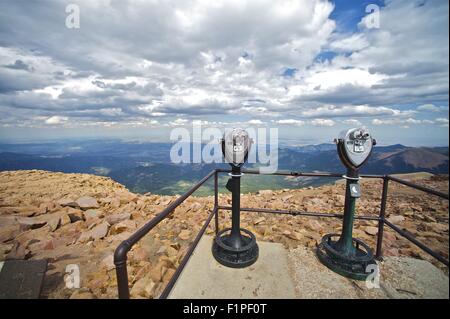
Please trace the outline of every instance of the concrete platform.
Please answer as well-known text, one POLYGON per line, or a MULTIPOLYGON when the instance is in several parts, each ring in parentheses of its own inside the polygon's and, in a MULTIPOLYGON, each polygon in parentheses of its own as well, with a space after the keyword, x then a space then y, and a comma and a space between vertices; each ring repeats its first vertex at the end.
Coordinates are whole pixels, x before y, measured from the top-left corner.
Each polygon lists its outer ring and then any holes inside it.
POLYGON ((418 299, 435 298, 449 299, 449 278, 442 271, 427 261, 406 257, 387 257, 384 262, 380 263, 380 279, 378 287, 368 287, 364 281, 357 281, 348 279, 333 272, 319 262, 313 249, 302 247, 288 251, 281 244, 264 242, 259 241, 260 253, 258 261, 250 267, 242 269, 233 269, 220 265, 213 257, 211 251, 212 237, 204 236, 201 240, 170 294, 169 298, 197 299, 202 298, 227 298, 308 299, 323 299, 327 298, 338 299, 367 299, 414 298, 418 299))
POLYGON ((188 298, 192 299, 207 298, 220 299, 235 298, 265 298, 282 299, 296 298, 295 289, 292 279, 289 273, 287 250, 280 244, 275 243, 259 242, 260 254, 258 259, 252 266, 242 269, 234 269, 226 267, 218 263, 211 254, 212 241, 212 237, 208 236, 204 236, 201 240, 170 294, 168 298, 188 298))

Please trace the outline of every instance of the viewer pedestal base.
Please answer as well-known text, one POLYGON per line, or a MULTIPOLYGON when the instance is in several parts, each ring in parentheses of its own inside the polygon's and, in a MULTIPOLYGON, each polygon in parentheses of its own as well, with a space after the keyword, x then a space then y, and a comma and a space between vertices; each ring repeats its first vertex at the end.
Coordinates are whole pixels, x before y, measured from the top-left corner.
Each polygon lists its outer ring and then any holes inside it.
POLYGON ((259 248, 256 242, 255 236, 249 231, 245 229, 240 229, 241 233, 238 238, 234 237, 228 232, 232 229, 228 228, 219 232, 214 240, 212 248, 212 253, 215 259, 222 265, 233 268, 242 268, 247 267, 255 263, 258 258, 259 252, 259 248))
POLYGON ((376 264, 374 260, 373 253, 369 246, 359 239, 352 238, 352 245, 344 254, 345 249, 340 245, 338 240, 333 240, 333 236, 339 238, 340 235, 336 234, 327 234, 322 238, 322 242, 317 246, 317 255, 320 261, 331 270, 346 277, 357 280, 365 280, 373 271, 372 269, 368 269, 369 264, 370 265, 376 264))

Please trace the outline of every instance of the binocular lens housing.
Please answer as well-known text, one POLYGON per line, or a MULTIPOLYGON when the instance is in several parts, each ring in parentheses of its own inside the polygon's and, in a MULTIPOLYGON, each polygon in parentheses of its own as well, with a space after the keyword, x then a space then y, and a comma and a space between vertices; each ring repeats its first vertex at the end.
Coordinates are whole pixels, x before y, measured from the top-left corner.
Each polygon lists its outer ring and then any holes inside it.
POLYGON ((246 131, 242 129, 234 129, 229 132, 225 132, 222 141, 222 151, 225 159, 231 166, 235 167, 239 167, 243 165, 247 160, 250 149, 252 143, 252 139, 251 139, 246 131))
POLYGON ((344 165, 348 168, 356 169, 363 165, 368 159, 376 142, 372 139, 371 135, 368 130, 364 127, 360 128, 355 128, 347 130, 341 132, 339 138, 335 140, 337 143, 339 156, 344 165))

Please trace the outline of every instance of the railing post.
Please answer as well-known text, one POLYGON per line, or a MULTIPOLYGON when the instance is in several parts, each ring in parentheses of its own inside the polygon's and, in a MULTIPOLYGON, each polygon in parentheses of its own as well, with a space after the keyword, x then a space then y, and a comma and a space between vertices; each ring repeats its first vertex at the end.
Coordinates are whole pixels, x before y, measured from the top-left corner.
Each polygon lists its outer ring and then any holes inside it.
POLYGON ((127 265, 126 264, 127 258, 127 254, 130 248, 130 247, 126 242, 122 242, 117 248, 114 254, 114 262, 116 269, 116 273, 118 288, 118 295, 119 299, 129 299, 130 297, 128 283, 127 265))
POLYGON ((215 170, 214 179, 214 200, 215 218, 215 231, 216 235, 218 234, 219 230, 219 219, 218 212, 219 214, 218 199, 218 172, 219 171, 215 170))
POLYGON ((378 222, 377 244, 375 257, 376 259, 381 261, 382 259, 382 250, 383 236, 385 220, 386 205, 387 201, 388 189, 388 185, 389 179, 386 175, 383 178, 383 185, 381 202, 380 211, 378 222))

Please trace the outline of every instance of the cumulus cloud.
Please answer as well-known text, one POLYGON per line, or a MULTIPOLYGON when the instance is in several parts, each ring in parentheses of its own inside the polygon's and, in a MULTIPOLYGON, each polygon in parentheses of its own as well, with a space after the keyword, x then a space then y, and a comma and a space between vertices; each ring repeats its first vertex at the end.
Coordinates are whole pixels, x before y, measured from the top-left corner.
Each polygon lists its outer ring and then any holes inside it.
POLYGON ((372 122, 373 125, 400 125, 409 124, 413 125, 418 124, 432 124, 435 122, 428 120, 420 120, 412 118, 401 119, 399 118, 390 118, 388 119, 373 119, 372 122))
POLYGON ((251 119, 253 120, 250 120, 249 119, 248 124, 255 125, 260 125, 264 124, 264 122, 260 120, 256 119, 251 119))
POLYGON ((301 126, 305 124, 305 121, 293 119, 282 119, 284 120, 279 120, 275 121, 275 123, 283 125, 290 125, 301 126))
POLYGON ((436 118, 435 121, 437 123, 444 127, 449 127, 449 119, 447 118, 436 118))
POLYGON ((369 44, 368 40, 365 38, 363 34, 353 34, 353 35, 339 39, 336 40, 330 43, 329 48, 334 51, 337 52, 352 52, 360 50, 366 48, 369 44))
POLYGON ((342 123, 349 125, 357 126, 361 126, 362 124, 363 123, 358 120, 354 119, 346 119, 348 120, 343 120, 342 123))
POLYGON ((172 126, 182 126, 188 124, 189 121, 187 119, 183 119, 179 118, 175 120, 170 122, 169 124, 172 126))
POLYGON ((417 110, 421 111, 430 112, 440 112, 444 109, 441 107, 437 106, 433 104, 424 104, 417 107, 417 110))
POLYGON ((67 121, 68 121, 68 119, 67 117, 59 116, 54 116, 47 118, 45 121, 46 124, 54 125, 61 124, 67 121))
POLYGON ((329 119, 314 119, 310 121, 311 124, 315 126, 319 126, 330 127, 335 125, 335 122, 333 120, 329 119))
POLYGON ((326 105, 311 109, 302 111, 302 116, 307 117, 344 117, 367 116, 383 115, 394 116, 402 116, 409 115, 415 111, 403 111, 395 109, 384 107, 371 107, 367 105, 356 105, 344 106, 326 105))

